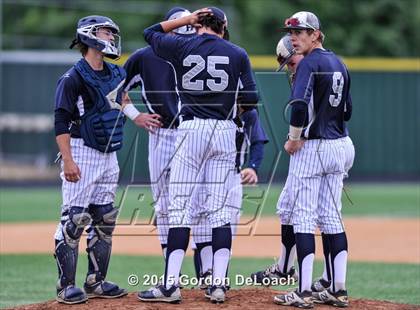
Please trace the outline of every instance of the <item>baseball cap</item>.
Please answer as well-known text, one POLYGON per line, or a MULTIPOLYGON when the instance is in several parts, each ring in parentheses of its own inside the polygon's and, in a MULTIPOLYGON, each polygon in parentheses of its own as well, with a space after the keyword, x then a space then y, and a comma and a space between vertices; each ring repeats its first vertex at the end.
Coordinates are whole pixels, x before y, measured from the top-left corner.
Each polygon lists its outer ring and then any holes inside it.
POLYGON ((285 27, 283 27, 283 30, 298 29, 303 29, 320 30, 321 26, 320 22, 318 18, 314 13, 305 11, 301 11, 294 14, 289 18, 285 20, 285 27))
POLYGON ((276 53, 278 57, 278 59, 280 63, 280 68, 277 70, 279 71, 288 63, 290 59, 295 53, 291 40, 291 38, 290 34, 286 34, 288 35, 283 36, 279 41, 276 48, 276 53))
POLYGON ((220 9, 216 7, 209 7, 209 8, 212 12, 214 17, 219 20, 223 21, 223 23, 225 23, 226 28, 228 23, 227 19, 226 14, 220 9))
MULTIPOLYGON (((165 16, 165 20, 171 20, 181 18, 185 16, 189 15, 192 13, 190 11, 184 8, 180 7, 175 7, 171 9, 170 9, 165 16)), ((189 25, 186 25, 172 30, 172 32, 179 34, 192 34, 196 33, 195 28, 189 25)))
POLYGON ((290 34, 286 34, 288 35, 283 36, 279 41, 276 48, 276 52, 277 56, 279 56, 283 58, 286 58, 290 56, 295 53, 293 46, 291 42, 291 38, 290 34))

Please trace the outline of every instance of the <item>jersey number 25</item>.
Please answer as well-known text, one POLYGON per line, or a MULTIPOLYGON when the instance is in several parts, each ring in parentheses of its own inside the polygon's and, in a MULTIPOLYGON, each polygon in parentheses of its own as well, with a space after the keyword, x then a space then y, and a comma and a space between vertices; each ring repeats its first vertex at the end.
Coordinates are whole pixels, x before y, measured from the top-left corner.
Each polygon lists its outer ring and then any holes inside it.
MULTIPOLYGON (((199 79, 192 81, 196 76, 206 68, 206 62, 201 55, 188 55, 183 61, 183 65, 186 67, 190 67, 195 64, 191 69, 182 76, 182 85, 184 89, 193 90, 204 91, 204 81, 199 79)), ((218 78, 221 82, 218 82, 214 79, 207 79, 206 82, 207 87, 212 91, 223 91, 227 88, 229 80, 228 79, 228 75, 225 70, 220 69, 216 69, 216 64, 222 64, 226 65, 229 64, 229 57, 225 56, 207 56, 207 71, 210 76, 214 78, 218 78)))

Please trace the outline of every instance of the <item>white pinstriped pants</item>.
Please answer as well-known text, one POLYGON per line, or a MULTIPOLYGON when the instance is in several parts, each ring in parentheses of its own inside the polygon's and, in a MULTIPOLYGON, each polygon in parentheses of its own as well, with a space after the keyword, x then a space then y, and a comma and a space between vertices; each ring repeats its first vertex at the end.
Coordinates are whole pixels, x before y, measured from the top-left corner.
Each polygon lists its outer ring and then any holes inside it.
MULTIPOLYGON (((62 214, 71 207, 80 207, 87 208, 89 204, 103 205, 113 203, 118 183, 119 173, 119 169, 116 152, 108 153, 103 153, 92 148, 84 145, 83 139, 70 138, 71 153, 74 161, 81 171, 81 179, 75 183, 66 181, 64 176, 63 167, 63 162, 61 162, 61 171, 60 176, 62 180, 62 214)), ((62 225, 60 221, 57 227, 55 235, 55 239, 59 240, 63 240, 62 231, 62 225)), ((66 221, 69 217, 62 215, 61 220, 66 221)))
POLYGON ((231 211, 227 203, 227 198, 232 185, 232 174, 236 173, 235 162, 236 153, 235 136, 237 127, 233 121, 229 120, 199 119, 195 117, 193 120, 183 121, 177 129, 176 150, 171 167, 169 194, 170 198, 169 217, 170 227, 191 227, 196 210, 194 208, 195 191, 204 183, 207 194, 206 207, 211 228, 219 227, 229 223, 231 219, 231 211))
POLYGON ((352 165, 354 158, 354 148, 350 138, 346 137, 333 140, 310 140, 306 141, 302 149, 294 155, 290 157, 289 172, 284 188, 280 196, 277 208, 280 216, 282 224, 290 225, 294 225, 295 232, 302 233, 314 233, 317 224, 321 231, 328 234, 336 234, 344 231, 344 226, 341 219, 341 197, 343 186, 343 179, 352 165))
MULTIPOLYGON (((212 242, 212 229, 205 203, 206 203, 205 198, 208 195, 205 191, 205 186, 200 186, 198 198, 193 200, 194 216, 192 226, 193 237, 194 243, 212 242)), ((233 237, 235 236, 239 223, 241 212, 243 190, 241 182, 241 177, 240 173, 234 173, 232 176, 232 186, 228 193, 227 204, 228 207, 231 211, 231 218, 230 223, 233 237)))
POLYGON ((149 133, 149 141, 148 154, 149 168, 151 187, 153 197, 157 228, 159 236, 159 240, 161 244, 167 244, 167 239, 169 228, 168 207, 170 203, 169 198, 169 181, 171 162, 175 152, 176 129, 168 129, 160 128, 153 133, 149 133))

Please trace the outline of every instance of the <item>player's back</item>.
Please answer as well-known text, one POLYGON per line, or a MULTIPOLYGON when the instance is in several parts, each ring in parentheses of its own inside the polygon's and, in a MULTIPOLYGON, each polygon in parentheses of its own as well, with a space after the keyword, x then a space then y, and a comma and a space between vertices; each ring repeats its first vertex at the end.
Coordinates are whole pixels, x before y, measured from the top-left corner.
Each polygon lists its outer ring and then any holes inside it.
POLYGON ((308 111, 307 126, 304 132, 305 137, 311 139, 334 139, 346 136, 347 132, 346 125, 344 121, 344 114, 345 104, 349 95, 350 79, 347 69, 340 59, 332 52, 328 50, 315 49, 299 63, 296 75, 296 82, 294 86, 292 100, 297 93, 304 94, 305 100, 308 104, 308 111), (302 78, 307 75, 308 79, 302 78))
POLYGON ((150 44, 157 55, 169 61, 175 67, 176 77, 182 105, 181 114, 206 119, 233 119, 236 115, 236 101, 240 84, 244 87, 241 90, 242 102, 249 104, 255 104, 258 100, 255 81, 253 77, 248 56, 244 50, 214 34, 205 33, 198 35, 186 36, 165 34, 161 25, 157 24, 145 29, 144 34, 145 40, 150 44))
POLYGON ((180 61, 178 65, 178 69, 181 74, 178 78, 182 95, 182 103, 187 105, 181 110, 183 114, 190 114, 198 117, 224 119, 231 118, 231 114, 236 114, 236 100, 238 93, 241 76, 242 76, 248 59, 245 51, 241 48, 233 44, 214 35, 206 34, 202 34, 191 39, 180 56, 180 61))
POLYGON ((179 98, 176 92, 176 83, 174 70, 170 63, 155 54, 150 46, 138 50, 131 55, 124 66, 127 73, 127 78, 124 87, 126 91, 130 90, 140 85, 142 99, 147 108, 150 113, 156 113, 162 116, 162 120, 164 127, 172 123, 178 112, 178 106, 179 98))

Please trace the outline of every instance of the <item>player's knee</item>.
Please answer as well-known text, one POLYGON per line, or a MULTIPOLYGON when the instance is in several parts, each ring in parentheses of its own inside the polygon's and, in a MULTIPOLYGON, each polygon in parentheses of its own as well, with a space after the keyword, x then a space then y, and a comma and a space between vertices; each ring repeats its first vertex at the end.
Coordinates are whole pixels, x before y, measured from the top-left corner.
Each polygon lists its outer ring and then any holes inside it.
POLYGON ((284 225, 293 225, 293 220, 292 216, 293 214, 291 212, 283 210, 280 210, 278 214, 279 214, 281 224, 284 225))
POLYGON ((302 221, 298 222, 293 225, 295 234, 296 233, 303 233, 314 234, 316 229, 316 225, 315 221, 308 220, 306 221, 302 221))
POLYGON ((318 226, 321 232, 325 234, 339 234, 344 232, 344 227, 341 220, 338 218, 331 218, 325 217, 327 218, 320 218, 318 221, 318 226))
POLYGON ((81 236, 86 226, 90 223, 92 219, 90 215, 84 208, 80 207, 70 207, 68 218, 63 225, 62 231, 63 233, 64 239, 67 244, 73 248, 77 247, 81 236))
POLYGON ((109 240, 111 237, 115 227, 118 214, 119 210, 111 204, 105 205, 89 205, 90 213, 92 214, 93 226, 97 234, 99 239, 109 240))

